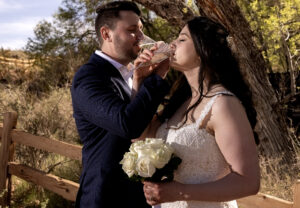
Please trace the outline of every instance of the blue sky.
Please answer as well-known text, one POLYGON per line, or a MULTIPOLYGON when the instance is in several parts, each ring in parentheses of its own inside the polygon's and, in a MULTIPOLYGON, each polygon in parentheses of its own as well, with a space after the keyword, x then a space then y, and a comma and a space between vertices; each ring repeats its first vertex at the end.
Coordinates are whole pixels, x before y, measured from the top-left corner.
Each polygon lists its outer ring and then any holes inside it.
POLYGON ((36 24, 40 21, 44 19, 45 20, 51 21, 53 13, 57 12, 58 8, 61 4, 62 0, 0 0, 0 48, 2 47, 6 49, 22 49, 26 44, 28 37, 33 37, 33 30, 36 24))

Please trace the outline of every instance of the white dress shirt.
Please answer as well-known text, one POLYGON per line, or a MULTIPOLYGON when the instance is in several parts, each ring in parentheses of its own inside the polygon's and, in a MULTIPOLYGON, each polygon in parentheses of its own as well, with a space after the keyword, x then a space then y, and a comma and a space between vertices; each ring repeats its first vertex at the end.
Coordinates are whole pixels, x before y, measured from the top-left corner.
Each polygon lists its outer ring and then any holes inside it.
POLYGON ((110 62, 114 67, 118 69, 121 75, 125 81, 128 85, 131 90, 132 90, 132 80, 133 70, 128 69, 127 67, 116 61, 107 55, 102 52, 103 51, 97 50, 96 49, 95 54, 96 54, 101 57, 110 62))

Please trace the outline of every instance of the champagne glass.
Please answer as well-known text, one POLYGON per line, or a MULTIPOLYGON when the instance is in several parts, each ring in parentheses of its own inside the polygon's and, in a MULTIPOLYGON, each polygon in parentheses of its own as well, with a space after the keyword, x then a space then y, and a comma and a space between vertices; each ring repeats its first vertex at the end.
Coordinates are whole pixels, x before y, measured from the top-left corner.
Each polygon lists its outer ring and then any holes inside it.
POLYGON ((156 41, 145 35, 144 34, 144 39, 140 41, 139 46, 142 50, 146 49, 150 50, 153 46, 157 46, 157 50, 153 51, 154 55, 150 61, 145 63, 140 63, 135 69, 139 68, 140 67, 149 66, 154 64, 159 63, 169 58, 171 54, 172 50, 171 51, 170 45, 162 41, 156 41))
POLYGON ((147 49, 149 49, 150 51, 151 47, 152 47, 157 43, 156 41, 145 35, 144 36, 144 37, 141 41, 140 39, 139 46, 142 50, 147 49))

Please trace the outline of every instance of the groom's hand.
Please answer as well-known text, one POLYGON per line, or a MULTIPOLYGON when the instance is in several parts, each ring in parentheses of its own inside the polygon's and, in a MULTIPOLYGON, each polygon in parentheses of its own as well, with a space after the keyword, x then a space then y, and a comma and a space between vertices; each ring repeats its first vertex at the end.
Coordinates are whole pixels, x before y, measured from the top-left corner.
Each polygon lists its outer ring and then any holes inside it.
POLYGON ((139 80, 143 80, 153 72, 160 76, 164 79, 166 76, 169 70, 169 62, 170 64, 169 58, 159 63, 148 66, 143 67, 143 64, 145 64, 148 62, 150 62, 154 55, 154 51, 158 49, 158 46, 156 45, 149 50, 148 49, 144 49, 142 53, 139 56, 134 62, 134 65, 136 69, 134 73, 134 77, 139 80))
POLYGON ((134 98, 136 94, 139 90, 140 86, 144 80, 146 78, 153 73, 154 69, 154 67, 153 66, 147 67, 140 67, 136 69, 135 70, 133 74, 132 92, 132 96, 130 97, 134 98))
POLYGON ((150 61, 153 55, 153 50, 157 49, 157 47, 155 45, 151 50, 145 49, 134 62, 133 82, 132 91, 132 98, 134 98, 139 89, 139 88, 141 84, 144 80, 146 78, 154 72, 154 69, 158 64, 153 65, 149 66, 144 66, 142 65, 150 61))
POLYGON ((153 51, 157 49, 157 47, 155 46, 150 49, 152 50, 144 49, 143 51, 139 56, 134 62, 134 65, 135 69, 133 77, 138 80, 142 80, 149 76, 149 75, 153 73, 154 69, 158 64, 149 66, 142 66, 146 64, 144 63, 150 62, 154 54, 153 51))

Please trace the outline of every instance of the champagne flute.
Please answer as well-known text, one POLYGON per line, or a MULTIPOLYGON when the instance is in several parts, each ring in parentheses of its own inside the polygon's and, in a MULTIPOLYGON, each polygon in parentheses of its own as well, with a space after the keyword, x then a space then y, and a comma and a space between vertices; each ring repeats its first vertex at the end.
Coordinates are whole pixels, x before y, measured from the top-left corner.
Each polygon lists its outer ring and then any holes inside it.
POLYGON ((159 63, 169 58, 171 54, 172 50, 168 44, 162 41, 156 41, 145 35, 144 34, 144 39, 140 41, 139 46, 142 50, 146 49, 150 50, 153 46, 157 46, 157 50, 153 51, 154 55, 150 61, 149 62, 141 63, 134 69, 136 69, 140 67, 149 66, 154 64, 159 63))

